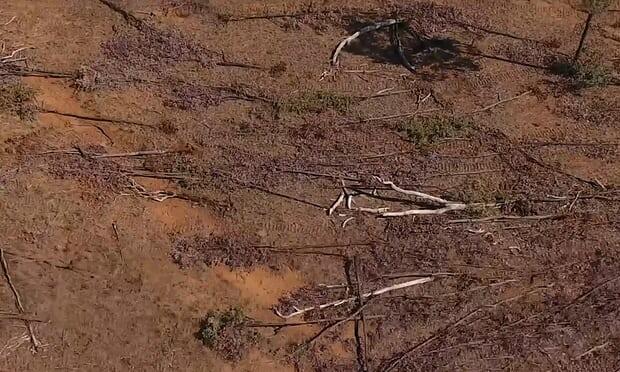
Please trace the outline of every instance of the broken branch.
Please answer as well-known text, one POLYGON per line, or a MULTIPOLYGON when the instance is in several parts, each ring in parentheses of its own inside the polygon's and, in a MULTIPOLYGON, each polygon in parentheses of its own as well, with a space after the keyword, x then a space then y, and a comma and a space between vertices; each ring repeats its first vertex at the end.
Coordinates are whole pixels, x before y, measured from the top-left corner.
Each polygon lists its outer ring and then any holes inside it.
POLYGON ((360 297, 363 299, 376 296, 393 291, 406 288, 414 285, 426 283, 431 281, 435 278, 429 277, 425 277, 397 284, 392 286, 382 288, 371 292, 365 293, 360 296, 355 296, 315 306, 298 309, 289 314, 282 314, 277 308, 273 310, 280 318, 287 319, 301 315, 307 312, 315 310, 322 310, 327 308, 340 306, 355 301, 360 297))
MULTIPOLYGON (((2 266, 4 276, 13 294, 16 306, 20 314, 22 315, 26 313, 19 293, 12 281, 9 270, 4 254, 4 250, 0 247, 0 266, 2 266)), ((28 335, 31 342, 33 352, 36 352, 41 345, 35 335, 33 327, 30 320, 23 319, 28 331, 28 335)))
POLYGON ((331 64, 336 67, 339 65, 338 58, 343 48, 359 37, 360 35, 378 30, 382 28, 402 23, 402 20, 390 19, 385 21, 379 22, 362 28, 353 34, 342 40, 333 51, 331 59, 331 64))

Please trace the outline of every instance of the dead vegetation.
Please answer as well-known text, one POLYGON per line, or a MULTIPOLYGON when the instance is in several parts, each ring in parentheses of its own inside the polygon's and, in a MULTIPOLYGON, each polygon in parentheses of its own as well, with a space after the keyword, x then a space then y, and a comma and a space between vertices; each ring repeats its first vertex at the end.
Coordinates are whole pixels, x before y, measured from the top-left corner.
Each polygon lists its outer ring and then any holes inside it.
MULTIPOLYGON (((559 141, 583 136, 591 153, 612 164, 615 145, 596 142, 596 132, 577 133, 561 121, 546 123, 553 107, 569 110, 560 103, 567 91, 548 92, 540 87, 550 75, 546 63, 557 54, 558 45, 499 31, 486 22, 485 8, 477 18, 453 7, 424 2, 380 7, 356 14, 315 5, 301 12, 226 18, 227 23, 274 18, 289 32, 304 32, 303 25, 324 32, 338 26, 340 42, 333 53, 316 59, 332 66, 321 76, 325 89, 292 92, 276 102, 238 82, 253 77, 212 74, 217 65, 261 71, 259 66, 228 62, 182 31, 159 29, 106 0, 132 27, 118 27, 113 38, 102 45, 102 59, 78 72, 73 86, 88 96, 126 84, 137 84, 162 98, 161 119, 146 126, 157 131, 126 133, 116 127, 115 135, 140 144, 190 143, 191 151, 141 150, 108 152, 107 146, 45 151, 37 164, 55 178, 78 180, 87 193, 141 197, 138 210, 121 204, 126 226, 138 226, 150 203, 161 203, 164 219, 175 220, 167 205, 172 197, 215 210, 216 206, 202 202, 224 196, 227 213, 220 216, 226 229, 196 233, 147 231, 170 244, 162 249, 180 269, 165 267, 158 256, 145 271, 139 260, 129 261, 139 276, 154 269, 165 271, 166 296, 170 295, 168 278, 196 287, 172 299, 177 310, 223 300, 202 297, 219 295, 192 272, 226 265, 240 277, 225 280, 262 314, 274 299, 254 303, 246 296, 260 295, 268 279, 252 277, 252 270, 263 266, 279 281, 275 293, 285 293, 272 310, 282 319, 274 323, 251 321, 240 308, 207 312, 195 336, 223 359, 235 363, 246 357, 250 348, 260 347, 260 356, 295 363, 299 370, 494 370, 610 367, 617 366, 618 293, 617 185, 594 173, 607 167, 571 169, 553 149, 584 145, 559 141), (345 70, 344 53, 364 54, 378 69, 345 70), (490 47, 495 56, 475 49, 471 34, 484 45, 486 35, 512 40, 490 47), (289 291, 282 268, 302 273, 304 287, 289 291), (278 338, 281 328, 319 326, 309 335, 278 338), (231 99, 254 102, 243 108, 207 110, 231 99), (381 92, 369 97, 342 94, 343 87, 381 92), (209 79, 202 81, 183 75, 198 66, 209 79), (274 328, 273 338, 261 339, 254 328, 274 328), (353 107, 371 115, 361 120, 350 118, 353 107), (149 189, 132 177, 149 178, 157 185, 149 189), (487 76, 485 60, 498 62, 487 76), (514 67, 502 82, 498 73, 514 67), (549 140, 531 144, 530 137, 549 140), (205 81, 218 80, 222 85, 208 85, 205 81), (442 80, 454 78, 456 88, 442 80), (471 83, 468 78, 491 81, 471 83), (352 323, 353 335, 344 328, 352 323)), ((567 63, 554 70, 575 89, 596 87, 608 94, 613 75, 587 64, 567 63)), ((572 118, 587 118, 601 126, 614 120, 613 99, 603 96, 586 97, 572 118)), ((257 91, 283 90, 284 69, 296 74, 297 61, 289 61, 256 78, 257 91)), ((164 4, 167 14, 194 19, 207 11, 206 1, 171 1, 164 4)), ((153 318, 167 326, 184 321, 155 312, 170 305, 149 292, 157 283, 128 283, 142 295, 155 304, 153 318)), ((116 243, 136 255, 145 247, 132 245, 131 239, 145 241, 145 236, 118 229, 115 221, 110 231, 116 243)), ((6 106, 0 100, 0 111, 21 116, 13 107, 32 100, 27 91, 9 93, 6 106)), ((33 241, 44 236, 32 227, 25 236, 33 241)), ((93 121, 88 117, 56 112, 60 116, 93 121)), ((171 351, 183 353, 184 347, 172 340, 171 351)), ((109 291, 112 281, 93 293, 98 296, 109 291)), ((130 121, 95 119, 119 126, 130 121)), ((149 226, 159 216, 150 210, 149 226)), ((181 208, 183 223, 190 213, 181 208)), ((614 136, 616 127, 603 127, 614 136)))

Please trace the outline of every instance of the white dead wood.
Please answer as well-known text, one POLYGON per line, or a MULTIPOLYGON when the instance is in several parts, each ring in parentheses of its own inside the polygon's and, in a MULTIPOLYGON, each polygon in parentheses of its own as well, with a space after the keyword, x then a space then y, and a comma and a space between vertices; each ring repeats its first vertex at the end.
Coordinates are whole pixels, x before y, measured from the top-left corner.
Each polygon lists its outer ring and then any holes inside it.
POLYGON ((6 63, 18 61, 15 58, 16 55, 21 52, 28 49, 33 49, 33 47, 22 47, 12 51, 10 54, 2 57, 0 57, 0 63, 6 63))
MULTIPOLYGON (((390 211, 389 207, 370 208, 364 207, 352 207, 353 197, 360 194, 351 194, 344 191, 332 206, 329 210, 331 214, 342 202, 345 197, 347 198, 346 206, 350 210, 366 213, 375 214, 383 218, 421 215, 438 215, 453 211, 465 210, 472 207, 490 207, 497 208, 501 204, 493 203, 474 203, 468 204, 455 201, 451 201, 418 191, 403 189, 392 182, 384 180, 374 175, 374 179, 386 186, 389 186, 391 190, 399 193, 416 197, 438 205, 437 208, 427 208, 423 209, 419 208, 399 211, 390 211)), ((363 194, 367 196, 380 198, 374 193, 369 194, 363 194)))
POLYGON ((365 299, 378 296, 382 294, 401 289, 407 288, 416 285, 433 281, 434 277, 426 277, 400 283, 391 286, 378 289, 371 292, 364 293, 360 296, 355 296, 319 305, 299 309, 297 307, 292 313, 286 314, 282 314, 277 308, 273 310, 280 318, 287 319, 301 315, 310 311, 319 310, 323 310, 325 309, 339 306, 356 301, 361 297, 361 299, 365 299))
POLYGON ((354 40, 358 38, 360 35, 375 31, 383 28, 398 24, 403 22, 402 20, 392 19, 388 19, 388 20, 376 23, 362 28, 353 34, 342 40, 333 51, 331 59, 331 64, 334 66, 338 66, 339 64, 338 58, 343 48, 348 45, 354 40))
POLYGON ((345 192, 343 191, 334 202, 330 207, 327 212, 327 213, 330 217, 336 209, 342 204, 345 199, 345 192))

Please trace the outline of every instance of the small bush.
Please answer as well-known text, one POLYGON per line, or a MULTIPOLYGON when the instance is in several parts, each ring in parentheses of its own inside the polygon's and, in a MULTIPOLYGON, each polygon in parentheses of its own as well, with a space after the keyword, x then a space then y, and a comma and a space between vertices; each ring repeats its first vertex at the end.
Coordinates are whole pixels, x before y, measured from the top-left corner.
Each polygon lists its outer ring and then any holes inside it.
POLYGON ((572 87, 578 89, 605 86, 612 82, 612 74, 605 68, 598 65, 574 63, 563 61, 554 63, 551 67, 551 71, 556 74, 561 76, 567 79, 572 87))
POLYGON ((321 91, 316 91, 312 92, 307 92, 297 97, 278 103, 277 108, 278 110, 297 114, 314 113, 321 113, 331 109, 340 113, 344 113, 347 112, 354 102, 354 99, 351 97, 329 92, 321 91))
POLYGON ((416 117, 409 120, 401 125, 401 130, 405 132, 408 138, 413 142, 419 145, 425 146, 436 142, 441 139, 463 135, 468 129, 472 127, 472 123, 466 119, 455 117, 416 117))
POLYGON ((19 83, 12 83, 4 85, 0 85, 0 112, 8 113, 12 115, 15 115, 25 120, 30 120, 34 119, 35 109, 34 101, 35 95, 33 90, 19 83))
POLYGON ((227 360, 234 361, 239 361, 248 350, 250 346, 255 344, 258 340, 258 334, 253 330, 244 326, 246 317, 241 309, 237 308, 232 308, 228 310, 219 312, 210 311, 200 324, 200 328, 197 335, 204 345, 215 351, 227 360))

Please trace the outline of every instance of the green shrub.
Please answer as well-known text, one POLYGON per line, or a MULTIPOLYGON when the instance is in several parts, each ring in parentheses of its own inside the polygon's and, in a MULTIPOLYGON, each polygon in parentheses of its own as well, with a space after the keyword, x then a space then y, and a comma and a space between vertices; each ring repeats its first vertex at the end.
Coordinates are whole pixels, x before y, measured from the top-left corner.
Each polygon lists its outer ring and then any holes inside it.
POLYGON ((20 117, 21 119, 30 120, 34 119, 35 109, 34 101, 35 95, 33 90, 19 83, 0 84, 0 112, 6 113, 20 117))
POLYGON ((605 68, 599 65, 575 63, 564 61, 555 63, 551 67, 551 71, 567 79, 573 88, 579 89, 606 86, 613 80, 611 73, 605 68))
POLYGON ((348 111, 354 102, 353 97, 338 94, 324 91, 314 91, 310 92, 306 92, 296 97, 281 102, 276 105, 278 110, 297 114, 314 113, 320 113, 331 109, 340 113, 344 113, 348 111))
POLYGON ((401 129, 411 141, 419 145, 423 146, 432 144, 442 139, 464 135, 472 127, 472 123, 468 119, 457 117, 447 117, 435 116, 433 117, 414 117, 401 125, 401 129))

